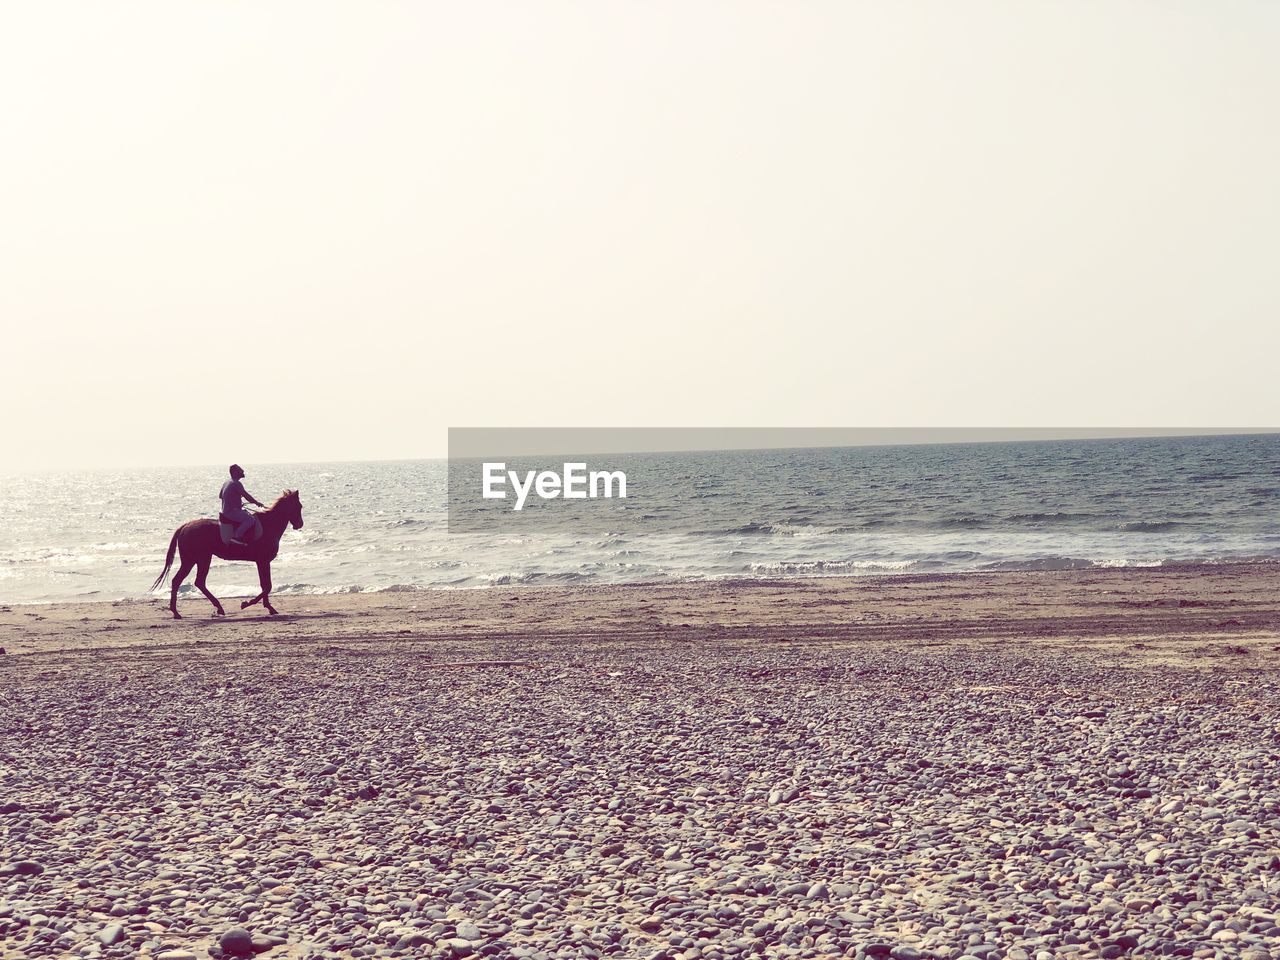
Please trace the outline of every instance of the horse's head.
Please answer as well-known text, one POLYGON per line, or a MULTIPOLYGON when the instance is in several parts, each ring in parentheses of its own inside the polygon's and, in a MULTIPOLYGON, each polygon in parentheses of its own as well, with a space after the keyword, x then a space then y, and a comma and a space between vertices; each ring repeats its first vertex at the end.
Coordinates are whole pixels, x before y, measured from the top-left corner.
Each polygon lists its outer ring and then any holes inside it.
POLYGON ((294 529, 299 529, 303 527, 302 508, 298 490, 284 490, 279 502, 283 509, 285 518, 294 529))

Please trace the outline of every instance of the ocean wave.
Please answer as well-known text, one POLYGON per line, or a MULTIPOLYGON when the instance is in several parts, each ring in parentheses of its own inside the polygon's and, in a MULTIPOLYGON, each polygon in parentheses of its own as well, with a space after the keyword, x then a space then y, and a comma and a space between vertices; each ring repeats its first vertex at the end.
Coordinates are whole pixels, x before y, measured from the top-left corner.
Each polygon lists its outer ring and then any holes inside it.
POLYGON ((700 531, 698 535, 713 535, 750 536, 755 535, 796 537, 821 537, 851 529, 847 527, 811 525, 784 521, 770 523, 754 522, 721 530, 700 531))
POLYGON ((551 572, 537 571, 518 574, 505 574, 487 578, 488 582, 495 586, 523 586, 543 584, 572 584, 586 582, 596 579, 590 574, 580 570, 551 572))
POLYGON ((1039 558, 1017 559, 993 561, 981 564, 980 569, 990 571, 1010 571, 1065 570, 1088 569, 1097 565, 1094 561, 1083 558, 1061 557, 1041 557, 1039 558))
POLYGON ((884 561, 860 560, 817 560, 815 561, 786 561, 771 563, 752 563, 745 566, 743 571, 756 575, 779 576, 809 576, 823 574, 828 574, 886 572, 906 572, 918 564, 916 560, 884 561))
POLYGON ((991 521, 989 517, 979 517, 969 515, 943 519, 938 525, 943 528, 977 528, 982 527, 991 521))
POLYGON ((1000 518, 1004 522, 1014 524, 1072 524, 1085 523, 1096 518, 1096 514, 1055 511, 1056 512, 1036 512, 1011 514, 1000 518))
POLYGON ((1090 569, 1112 567, 1151 567, 1164 565, 1167 561, 1158 559, 1120 558, 1095 559, 1063 556, 1047 556, 1017 559, 1008 559, 988 562, 980 565, 979 569, 990 571, 1060 571, 1090 569))

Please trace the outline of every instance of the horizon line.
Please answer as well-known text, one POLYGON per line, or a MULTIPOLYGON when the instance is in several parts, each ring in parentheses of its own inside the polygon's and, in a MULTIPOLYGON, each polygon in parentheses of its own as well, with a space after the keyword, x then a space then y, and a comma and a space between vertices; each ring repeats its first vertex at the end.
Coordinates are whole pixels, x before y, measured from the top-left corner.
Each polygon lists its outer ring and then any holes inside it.
MULTIPOLYGON (((712 446, 668 448, 550 451, 492 454, 505 456, 626 455, 761 451, 765 450, 840 449, 885 446, 938 446, 992 443, 1005 444, 1048 442, 1104 441, 1132 439, 1202 439, 1218 437, 1274 436, 1280 433, 1280 428, 1080 428, 922 427, 859 427, 855 428, 801 427, 627 427, 607 428, 585 427, 452 427, 449 431, 560 432, 626 433, 650 430, 669 432, 729 433, 750 431, 758 433, 809 432, 934 433, 934 439, 899 438, 842 443, 772 443, 744 446, 712 446), (951 433, 970 435, 942 439, 935 435, 951 433), (990 436, 1001 431, 1016 435, 1001 438, 990 436)), ((224 470, 227 465, 213 461, 191 461, 174 463, 101 463, 89 465, 38 465, 0 468, 0 476, 45 473, 213 468, 224 470)), ((244 460, 256 467, 329 464, 443 462, 453 459, 474 459, 489 455, 468 453, 453 457, 447 452, 443 455, 320 459, 244 460)))

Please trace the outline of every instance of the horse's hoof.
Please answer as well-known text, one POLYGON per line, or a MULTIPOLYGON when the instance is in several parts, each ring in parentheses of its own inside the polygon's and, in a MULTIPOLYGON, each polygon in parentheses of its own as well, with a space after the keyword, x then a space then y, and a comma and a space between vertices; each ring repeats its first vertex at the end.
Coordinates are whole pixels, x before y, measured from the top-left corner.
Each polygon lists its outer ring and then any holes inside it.
POLYGON ((174 611, 172 617, 173 615, 173 619, 177 620, 182 619, 181 615, 174 611))
POLYGON ((217 617, 225 617, 225 610, 220 608, 216 610, 215 615, 217 617))
POLYGON ((241 609, 247 609, 251 605, 251 601, 244 601, 241 605, 241 609))
POLYGON ((268 608, 268 612, 270 616, 274 616, 278 615, 278 611, 273 608, 268 608))

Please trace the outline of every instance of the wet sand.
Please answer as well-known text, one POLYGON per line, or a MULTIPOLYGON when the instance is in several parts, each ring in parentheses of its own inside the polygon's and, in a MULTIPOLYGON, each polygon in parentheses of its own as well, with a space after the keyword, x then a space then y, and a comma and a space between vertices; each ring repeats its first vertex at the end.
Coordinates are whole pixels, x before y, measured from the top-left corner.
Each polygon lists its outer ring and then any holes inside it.
POLYGON ((178 622, 157 602, 0 607, 0 956, 218 956, 223 935, 233 955, 242 928, 264 956, 420 956, 720 958, 759 956, 975 957, 979 960, 1142 955, 1280 958, 1280 566, 1263 565, 620 587, 276 597, 277 618, 254 609, 216 620, 204 598, 184 598, 178 622))
POLYGON ((947 646, 1019 644, 1133 661, 1219 666, 1230 651, 1248 658, 1235 666, 1274 665, 1280 634, 1280 563, 1127 569, 751 581, 578 588, 529 588, 324 595, 275 595, 279 617, 267 617, 260 606, 240 611, 238 598, 222 597, 229 616, 216 619, 208 602, 192 592, 178 601, 183 620, 171 621, 165 601, 0 606, 0 642, 10 655, 68 653, 123 648, 138 653, 225 644, 428 644, 441 641, 482 645, 731 642, 947 646))

